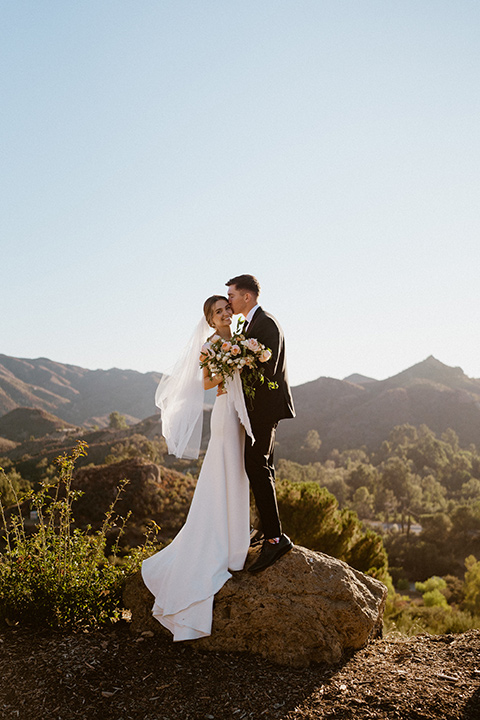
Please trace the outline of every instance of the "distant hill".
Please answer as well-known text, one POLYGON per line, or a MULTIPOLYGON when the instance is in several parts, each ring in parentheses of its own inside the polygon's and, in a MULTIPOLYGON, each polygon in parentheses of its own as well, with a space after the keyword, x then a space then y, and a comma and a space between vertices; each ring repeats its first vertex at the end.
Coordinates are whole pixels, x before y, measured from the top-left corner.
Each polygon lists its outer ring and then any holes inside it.
MULTIPOLYGON (((127 457, 137 457, 146 452, 151 459, 153 451, 157 453, 156 460, 163 458, 164 465, 185 472, 196 472, 197 460, 177 459, 167 453, 167 448, 161 432, 160 416, 156 414, 128 427, 117 429, 107 427, 94 430, 73 426, 45 411, 33 408, 18 408, 0 418, 0 455, 13 463, 22 476, 36 482, 43 473, 45 465, 50 463, 60 455, 69 454, 79 440, 86 441, 88 448, 87 456, 79 458, 76 464, 77 468, 91 464, 98 465, 103 464, 112 453, 116 456, 121 448, 130 447, 127 457), (2 438, 1 433, 10 435, 11 439, 2 438)), ((205 410, 204 427, 201 447, 206 450, 209 434, 209 411, 205 410)))
POLYGON ((39 438, 61 432, 76 431, 78 428, 43 410, 36 408, 16 408, 0 418, 0 436, 16 443, 25 441, 30 438, 39 438))
POLYGON ((355 373, 343 379, 345 381, 356 384, 362 385, 374 382, 378 382, 376 379, 356 373, 355 373))
POLYGON ((480 447, 480 380, 467 377, 459 367, 449 367, 431 356, 425 360, 398 374, 383 381, 363 382, 359 384, 331 378, 323 378, 292 388, 297 412, 297 419, 280 423, 277 435, 280 456, 302 460, 301 447, 309 430, 316 429, 322 441, 322 447, 319 455, 323 457, 334 448, 343 449, 365 446, 369 449, 377 448, 395 426, 407 423, 417 426, 425 424, 438 434, 451 427, 456 431, 463 446, 473 442, 480 447))
POLYGON ((114 368, 109 370, 89 370, 77 366, 58 363, 45 358, 31 359, 16 358, 0 354, 0 416, 18 407, 38 408, 54 414, 67 422, 79 425, 92 425, 107 426, 110 412, 117 411, 126 416, 130 422, 135 422, 153 414, 156 409, 154 405, 154 394, 162 373, 155 372, 145 373, 114 368))
MULTIPOLYGON (((365 446, 369 449, 377 448, 395 426, 407 423, 417 426, 426 423, 436 434, 451 428, 456 431, 463 446, 473 442, 480 447, 480 380, 467 377, 459 367, 450 367, 431 356, 394 376, 381 381, 355 374, 343 380, 324 377, 293 388, 297 419, 280 422, 277 438, 279 443, 277 455, 306 461, 307 455, 301 449, 308 431, 315 429, 323 443, 317 459, 323 458, 334 448, 342 449, 365 446)), ((107 426, 109 413, 116 410, 127 417, 132 424, 155 414, 154 395, 161 373, 141 373, 129 370, 89 370, 44 359, 28 360, 0 355, 0 437, 12 442, 20 442, 31 437, 40 437, 40 426, 33 428, 34 422, 53 423, 48 413, 56 415, 57 428, 66 424, 107 426), (1 417, 13 410, 28 407, 43 411, 44 415, 26 415, 16 414, 1 417)), ((206 405, 213 399, 207 397, 206 405)))

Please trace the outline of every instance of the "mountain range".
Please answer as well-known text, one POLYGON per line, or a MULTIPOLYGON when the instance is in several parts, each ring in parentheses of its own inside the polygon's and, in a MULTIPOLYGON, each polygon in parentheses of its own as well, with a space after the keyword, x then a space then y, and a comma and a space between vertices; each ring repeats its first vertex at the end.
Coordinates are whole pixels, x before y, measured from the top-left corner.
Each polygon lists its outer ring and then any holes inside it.
POLYGON ((377 448, 396 425, 409 424, 417 427, 424 424, 438 434, 452 427, 458 435, 463 446, 473 443, 480 447, 480 379, 468 378, 460 367, 449 367, 430 355, 423 361, 387 379, 380 381, 355 375, 342 380, 325 377, 293 388, 293 396, 297 411, 296 421, 280 423, 277 436, 283 454, 291 455, 304 444, 308 431, 316 429, 322 442, 322 455, 335 448, 339 450, 364 446, 371 450, 377 448))
POLYGON ((155 372, 143 373, 130 370, 122 370, 115 368, 107 370, 89 370, 78 366, 59 363, 45 358, 27 359, 13 357, 0 354, 0 417, 16 407, 35 407, 54 414, 67 422, 79 425, 108 425, 108 415, 114 411, 121 412, 131 424, 155 413, 154 394, 162 373, 155 372))
MULTIPOLYGON (((316 430, 322 442, 321 456, 335 448, 342 449, 365 446, 370 449, 377 448, 395 426, 407 423, 416 426, 425 424, 438 434, 452 427, 457 433, 463 446, 473 442, 480 447, 480 379, 468 378, 460 367, 450 367, 432 356, 394 376, 381 381, 356 374, 342 380, 325 377, 294 387, 293 394, 298 418, 280 423, 277 435, 280 454, 293 459, 304 445, 309 430, 316 430)), ((110 412, 119 411, 131 424, 155 414, 154 396, 161 372, 142 373, 130 370, 90 370, 45 359, 24 359, 0 355, 0 417, 19 407, 34 407, 49 412, 68 423, 85 426, 92 425, 107 426, 110 412)))

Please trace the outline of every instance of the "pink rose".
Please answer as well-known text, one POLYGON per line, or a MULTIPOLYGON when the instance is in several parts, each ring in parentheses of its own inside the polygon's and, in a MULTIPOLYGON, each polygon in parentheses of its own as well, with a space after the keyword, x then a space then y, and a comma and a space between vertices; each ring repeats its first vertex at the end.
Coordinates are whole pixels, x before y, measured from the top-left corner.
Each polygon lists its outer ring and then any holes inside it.
POLYGON ((271 357, 271 351, 267 349, 264 349, 259 356, 259 361, 263 363, 267 362, 271 357))
POLYGON ((226 352, 230 351, 232 346, 230 341, 226 341, 222 343, 221 347, 222 351, 226 353, 226 352))
POLYGON ((260 348, 258 340, 254 338, 248 338, 245 344, 247 348, 252 352, 257 352, 260 348))
POLYGON ((230 351, 232 356, 235 356, 241 353, 241 348, 237 345, 236 344, 232 346, 230 351))

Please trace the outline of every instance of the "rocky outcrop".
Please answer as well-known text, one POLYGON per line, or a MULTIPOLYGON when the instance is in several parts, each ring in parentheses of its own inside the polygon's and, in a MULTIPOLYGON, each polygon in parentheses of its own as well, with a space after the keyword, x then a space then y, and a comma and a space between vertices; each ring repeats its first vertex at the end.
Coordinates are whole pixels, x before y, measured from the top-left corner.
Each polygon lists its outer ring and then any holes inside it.
POLYGON ((140 458, 133 458, 111 464, 81 468, 74 473, 72 488, 83 493, 75 502, 75 519, 82 528, 90 524, 95 530, 101 527, 106 513, 117 494, 119 487, 124 479, 128 481, 114 511, 123 518, 130 514, 123 539, 128 546, 142 543, 146 526, 153 520, 160 528, 158 540, 163 542, 176 534, 185 520, 194 490, 195 483, 193 479, 171 469, 165 468, 140 458))
MULTIPOLYGON (((254 653, 276 663, 299 667, 307 666, 313 662, 337 663, 348 652, 362 647, 371 639, 381 634, 387 588, 380 582, 327 555, 296 546, 293 550, 264 572, 254 576, 245 571, 234 574, 215 597, 212 636, 191 642, 198 650, 254 653)), ((132 611, 132 631, 139 633, 146 631, 167 632, 151 615, 152 596, 144 586, 139 573, 128 580, 124 595, 124 605, 132 611)), ((249 552, 246 567, 256 558, 258 550, 249 552)))

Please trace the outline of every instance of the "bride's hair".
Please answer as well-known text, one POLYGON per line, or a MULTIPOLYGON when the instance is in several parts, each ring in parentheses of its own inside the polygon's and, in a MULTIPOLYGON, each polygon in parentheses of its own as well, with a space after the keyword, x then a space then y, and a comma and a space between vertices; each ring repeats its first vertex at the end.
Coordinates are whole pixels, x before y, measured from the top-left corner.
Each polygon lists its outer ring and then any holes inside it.
POLYGON ((203 308, 204 315, 208 324, 212 327, 211 320, 213 316, 213 312, 215 304, 220 300, 225 300, 228 304, 228 299, 224 296, 218 295, 214 295, 206 299, 203 308))

